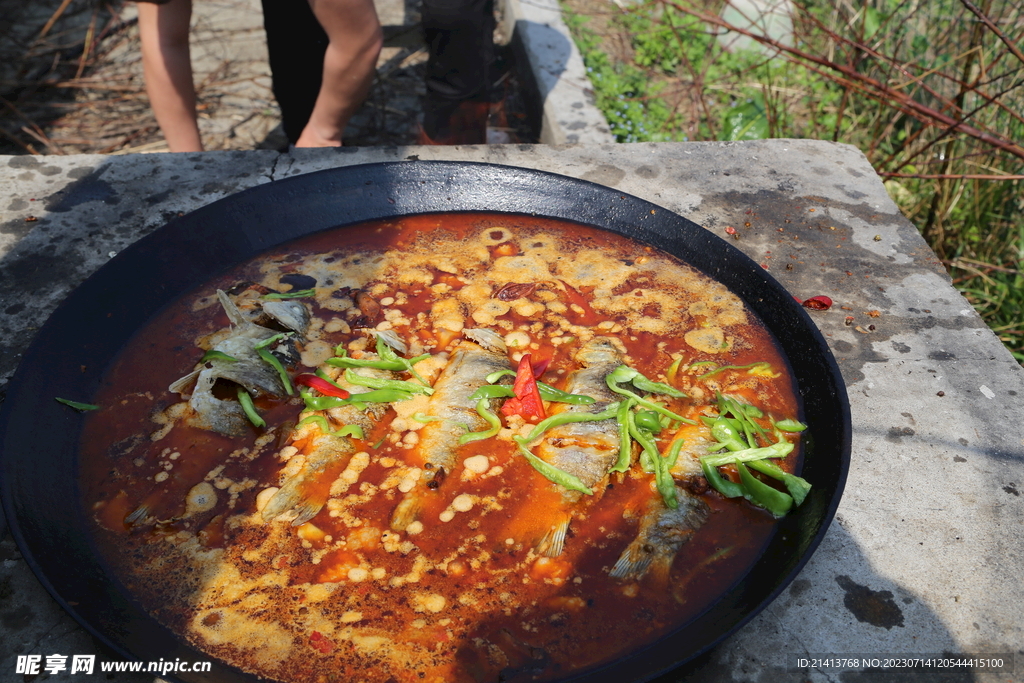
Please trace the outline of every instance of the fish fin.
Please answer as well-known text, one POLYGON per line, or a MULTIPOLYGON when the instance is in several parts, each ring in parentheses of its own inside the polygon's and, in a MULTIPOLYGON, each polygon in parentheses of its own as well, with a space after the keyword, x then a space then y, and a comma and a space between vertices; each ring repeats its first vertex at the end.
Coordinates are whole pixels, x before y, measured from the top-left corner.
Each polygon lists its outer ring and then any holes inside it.
POLYGON ((557 557, 563 552, 567 533, 571 519, 571 515, 566 515, 559 523, 552 527, 548 531, 537 544, 536 551, 543 556, 552 557, 557 557))
POLYGON ((289 479, 271 498, 262 511, 262 516, 264 521, 268 522, 293 509, 301 502, 301 493, 299 489, 301 482, 301 473, 289 479))
POLYGON ((293 526, 299 526, 316 516, 326 503, 329 492, 329 482, 326 486, 320 479, 324 479, 323 472, 312 474, 308 472, 302 472, 290 478, 270 500, 262 512, 263 519, 268 522, 274 520, 284 513, 293 512, 297 515, 291 522, 293 526))
POLYGON ((625 549, 610 572, 610 577, 618 579, 630 579, 637 580, 643 577, 649 569, 655 554, 647 548, 648 544, 641 538, 637 538, 625 549))
POLYGON ((473 341, 486 349, 503 353, 507 353, 507 348, 503 336, 494 331, 486 328, 467 328, 462 331, 464 337, 473 341))
POLYGON ((301 521, 293 520, 294 525, 299 525, 312 518, 326 504, 327 492, 322 485, 318 485, 323 472, 311 472, 306 469, 289 478, 270 500, 263 510, 262 515, 265 521, 274 520, 282 514, 295 511, 299 516, 308 515, 301 521))
POLYGON ((294 512, 297 516, 291 521, 294 526, 300 525, 315 517, 327 502, 333 482, 347 467, 354 449, 348 439, 331 438, 317 438, 311 451, 306 457, 306 463, 300 471, 286 480, 282 486, 270 500, 262 512, 263 519, 268 522, 273 520, 283 513, 294 512))
POLYGON ((234 303, 230 299, 224 291, 217 289, 217 295, 218 299, 222 306, 231 324, 237 326, 242 326, 249 322, 234 303))
POLYGON ((150 514, 150 508, 147 504, 142 503, 132 512, 124 518, 123 523, 128 526, 131 526, 144 519, 150 514))
POLYGON ((204 368, 200 367, 175 381, 168 387, 168 392, 180 394, 183 399, 192 396, 188 390, 194 383, 204 368))
POLYGON ((393 531, 400 532, 405 531, 408 526, 417 520, 422 511, 423 503, 418 489, 413 489, 405 495, 392 514, 390 526, 393 531))
POLYGON ((296 505, 293 509, 298 515, 292 522, 292 526, 299 526, 313 519, 320 511, 326 503, 326 497, 316 496, 309 496, 296 505))

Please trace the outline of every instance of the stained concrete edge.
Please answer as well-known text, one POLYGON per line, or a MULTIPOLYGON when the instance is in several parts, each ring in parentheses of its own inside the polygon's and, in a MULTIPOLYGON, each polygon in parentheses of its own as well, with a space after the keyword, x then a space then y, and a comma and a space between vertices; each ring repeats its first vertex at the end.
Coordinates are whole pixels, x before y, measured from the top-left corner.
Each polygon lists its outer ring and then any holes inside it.
POLYGON ((600 144, 616 142, 605 118, 596 105, 594 92, 579 52, 562 17, 557 0, 504 0, 502 33, 510 37, 515 56, 525 66, 519 70, 534 92, 540 119, 540 142, 549 145, 571 144, 600 144))

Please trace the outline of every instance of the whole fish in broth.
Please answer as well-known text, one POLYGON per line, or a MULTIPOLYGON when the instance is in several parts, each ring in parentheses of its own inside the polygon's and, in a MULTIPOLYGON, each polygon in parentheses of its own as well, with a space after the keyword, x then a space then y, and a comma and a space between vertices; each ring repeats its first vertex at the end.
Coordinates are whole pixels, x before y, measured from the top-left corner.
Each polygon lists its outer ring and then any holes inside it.
POLYGON ((489 423, 476 411, 477 401, 469 398, 481 387, 487 383, 487 376, 497 371, 511 369, 504 340, 496 332, 484 329, 469 329, 462 331, 465 338, 458 341, 447 364, 433 386, 434 392, 428 404, 428 415, 436 419, 423 427, 413 458, 419 460, 423 472, 415 487, 408 492, 393 512, 390 525, 393 531, 403 531, 418 518, 425 498, 431 490, 438 488, 444 479, 455 468, 460 439, 466 433, 486 429, 489 423))
MULTIPOLYGON (((293 526, 298 526, 312 519, 326 504, 332 483, 345 468, 358 449, 358 439, 323 432, 323 424, 334 430, 344 427, 357 427, 367 436, 389 411, 388 403, 372 402, 364 404, 355 403, 336 407, 321 411, 305 411, 300 414, 300 422, 314 416, 324 418, 324 422, 312 420, 294 429, 284 450, 292 448, 291 458, 301 454, 305 459, 300 471, 288 478, 263 509, 261 513, 264 521, 271 521, 286 513, 294 512, 293 526)), ((354 397, 372 390, 346 381, 343 373, 327 366, 323 370, 337 373, 336 382, 354 397)), ((353 374, 378 379, 396 379, 394 372, 368 367, 352 369, 353 374)), ((375 354, 365 354, 367 359, 375 358, 375 354)))
POLYGON ((666 581, 676 554, 708 519, 709 509, 701 499, 692 495, 684 488, 676 486, 677 509, 667 507, 660 495, 653 495, 648 501, 645 512, 641 518, 636 536, 625 549, 610 572, 611 577, 623 580, 638 580, 652 570, 657 580, 666 581))
MULTIPOLYGON (((611 468, 618 458, 620 445, 617 421, 613 418, 599 421, 574 422, 555 427, 548 431, 535 451, 538 457, 557 468, 575 476, 588 488, 594 488, 604 483, 611 468)), ((574 359, 583 366, 571 374, 565 389, 569 393, 586 395, 596 399, 594 403, 583 405, 560 403, 553 404, 549 411, 552 416, 565 412, 598 414, 620 398, 609 389, 605 380, 606 376, 622 363, 623 355, 611 337, 595 337, 576 353, 574 359)), ((536 546, 539 553, 553 557, 562 553, 569 524, 582 494, 575 490, 561 489, 561 507, 556 516, 556 521, 536 546)))

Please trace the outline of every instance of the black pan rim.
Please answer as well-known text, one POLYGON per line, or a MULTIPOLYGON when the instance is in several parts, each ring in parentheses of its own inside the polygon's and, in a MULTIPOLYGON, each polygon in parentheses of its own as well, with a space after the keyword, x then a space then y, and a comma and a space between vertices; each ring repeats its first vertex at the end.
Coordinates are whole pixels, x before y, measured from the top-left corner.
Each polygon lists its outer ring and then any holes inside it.
MULTIPOLYGON (((180 259, 197 247, 213 253, 217 245, 225 247, 230 257, 215 268, 219 272, 272 247, 312 233, 374 219, 416 214, 479 211, 543 216, 585 224, 624 234, 673 254, 722 282, 741 273, 749 280, 737 292, 761 317, 786 351, 791 336, 800 338, 800 351, 815 354, 813 365, 797 378, 801 393, 810 380, 825 384, 824 400, 832 413, 821 430, 839 459, 827 473, 829 494, 816 501, 810 529, 798 526, 805 515, 788 517, 775 535, 800 537, 796 557, 787 557, 785 569, 768 588, 755 591, 755 605, 744 603, 745 595, 736 596, 736 604, 722 607, 723 598, 706 612, 722 611, 713 621, 716 628, 682 656, 664 643, 679 635, 678 631, 619 661, 572 677, 573 681, 647 680, 709 650, 752 619, 788 586, 820 543, 837 509, 849 467, 851 432, 848 400, 838 367, 820 333, 805 312, 771 276, 733 246, 667 209, 611 188, 544 171, 482 163, 433 161, 407 161, 341 167, 292 177, 244 190, 180 217, 128 247, 69 294, 38 333, 8 388, 8 398, 0 409, 0 488, 11 532, 30 567, 56 601, 90 632, 126 659, 139 652, 124 624, 96 624, 97 618, 68 596, 67 579, 50 581, 55 569, 47 557, 46 543, 31 538, 38 531, 55 534, 88 555, 90 541, 82 545, 85 515, 62 527, 50 519, 48 526, 27 512, 26 491, 43 483, 30 481, 28 488, 18 479, 26 470, 9 446, 26 436, 18 431, 20 418, 33 408, 77 433, 78 417, 47 403, 30 385, 61 346, 53 337, 80 319, 77 310, 111 297, 110 282, 158 258, 180 259), (227 222, 208 236, 198 231, 215 219, 227 222), (310 219, 306 226, 281 228, 288 219, 310 219)), ((189 289, 180 282, 192 277, 192 287, 213 276, 209 254, 173 276, 174 284, 159 283, 142 299, 162 298, 165 305, 189 289)), ((213 676, 183 676, 180 681, 246 680, 250 678, 223 663, 213 676)), ((126 591, 113 612, 136 624, 141 609, 126 591)), ((102 376, 102 368, 66 382, 68 392, 86 390, 89 377, 102 376)), ((124 313, 125 305, 108 301, 116 316, 124 313)), ((203 655, 178 641, 174 650, 203 655)), ((75 453, 64 450, 56 457, 73 462, 75 453)), ((153 636, 165 637, 170 633, 157 625, 153 636)), ((91 347, 87 339, 81 350, 88 353, 91 347)), ((77 495, 77 476, 71 485, 77 495)))

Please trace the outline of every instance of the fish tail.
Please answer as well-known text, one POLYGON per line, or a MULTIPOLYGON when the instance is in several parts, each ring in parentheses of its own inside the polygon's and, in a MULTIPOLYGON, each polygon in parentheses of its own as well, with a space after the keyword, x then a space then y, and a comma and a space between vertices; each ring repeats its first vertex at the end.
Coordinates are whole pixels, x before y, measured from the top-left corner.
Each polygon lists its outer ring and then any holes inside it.
POLYGON ((263 519, 268 522, 287 512, 295 512, 297 516, 292 522, 292 526, 299 526, 316 516, 325 505, 329 497, 332 484, 349 463, 350 457, 343 457, 322 467, 307 467, 288 479, 270 500, 262 512, 263 519))
POLYGON ((391 530, 398 532, 405 531, 408 526, 418 519, 422 511, 424 505, 419 488, 415 488, 408 492, 395 509, 392 514, 390 526, 391 530))
POLYGON ((541 555, 549 557, 555 557, 560 556, 564 549, 566 536, 572 516, 567 513, 556 525, 552 526, 536 545, 535 549, 541 555))
POLYGON ((637 580, 643 577, 650 568, 655 557, 653 549, 642 537, 638 537, 627 546, 610 572, 611 578, 626 580, 637 580))
POLYGON ((287 512, 293 511, 298 515, 291 523, 297 527, 313 518, 324 506, 330 495, 331 486, 348 465, 356 449, 348 438, 327 437, 313 438, 303 467, 295 474, 288 478, 270 500, 262 512, 263 519, 268 522, 287 512))
POLYGON ((329 469, 315 472, 301 472, 291 477, 271 499, 262 512, 263 519, 268 522, 285 513, 293 512, 297 515, 292 522, 292 526, 298 526, 315 517, 325 505, 328 499, 331 485, 342 468, 335 466, 329 469))

